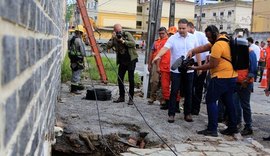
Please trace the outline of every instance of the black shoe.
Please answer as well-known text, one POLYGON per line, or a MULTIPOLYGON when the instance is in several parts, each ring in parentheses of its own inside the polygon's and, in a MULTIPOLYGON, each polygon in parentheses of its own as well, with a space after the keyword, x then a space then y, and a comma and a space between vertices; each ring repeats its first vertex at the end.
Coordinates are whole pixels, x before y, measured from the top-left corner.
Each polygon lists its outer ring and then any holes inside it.
POLYGON ((198 131, 197 130, 197 134, 208 136, 217 137, 218 135, 216 131, 211 131, 207 129, 204 130, 198 131))
POLYGON ((80 84, 77 86, 77 90, 84 90, 86 88, 81 84, 80 84))
POLYGON ((71 87, 70 92, 76 94, 81 94, 81 92, 79 92, 76 85, 71 85, 71 87))
POLYGON ((134 103, 132 99, 129 99, 128 103, 126 104, 130 105, 133 105, 134 103))
POLYGON ((270 141, 270 136, 266 137, 263 137, 263 140, 266 141, 270 141))
POLYGON ((241 131, 241 135, 244 136, 253 134, 253 130, 250 128, 245 128, 241 131))
POLYGON ((174 116, 169 116, 168 122, 170 123, 174 123, 174 120, 175 122, 174 116))
POLYGON ((163 110, 168 110, 168 106, 165 104, 164 104, 160 106, 160 109, 163 110))
POLYGON ((221 134, 226 135, 233 135, 239 132, 238 131, 237 129, 232 129, 228 128, 224 130, 221 130, 220 132, 221 134))
POLYGON ((119 99, 113 101, 114 103, 118 103, 123 102, 126 100, 122 97, 117 98, 119 99))

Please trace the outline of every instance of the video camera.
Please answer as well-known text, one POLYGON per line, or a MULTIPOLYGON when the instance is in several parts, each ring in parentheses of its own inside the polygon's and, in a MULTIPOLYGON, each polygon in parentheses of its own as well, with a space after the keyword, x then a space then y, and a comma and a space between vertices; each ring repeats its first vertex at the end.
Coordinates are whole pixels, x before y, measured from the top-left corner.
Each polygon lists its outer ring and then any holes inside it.
POLYGON ((120 31, 118 32, 116 32, 116 37, 119 39, 123 38, 122 37, 122 32, 120 31))
POLYGON ((186 60, 184 56, 182 56, 179 58, 172 64, 171 69, 172 70, 176 70, 178 67, 178 71, 180 72, 183 71, 187 71, 189 66, 191 66, 195 64, 195 62, 193 58, 187 58, 186 60))

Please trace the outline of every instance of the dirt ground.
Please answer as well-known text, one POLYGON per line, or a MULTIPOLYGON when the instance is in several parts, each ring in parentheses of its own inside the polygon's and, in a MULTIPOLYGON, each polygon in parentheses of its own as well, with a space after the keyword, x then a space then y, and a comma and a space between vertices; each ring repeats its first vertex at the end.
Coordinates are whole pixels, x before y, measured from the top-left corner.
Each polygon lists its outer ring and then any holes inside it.
MULTIPOLYGON (((144 117, 147 122, 158 135, 162 138, 170 145, 186 141, 187 140, 198 140, 201 136, 196 134, 197 130, 205 129, 207 122, 207 116, 204 104, 199 116, 193 116, 194 122, 190 123, 184 121, 183 113, 177 114, 175 123, 171 124, 167 122, 167 111, 161 110, 160 111, 158 102, 155 102, 154 105, 148 105, 146 100, 139 96, 140 94, 138 89, 134 99, 137 108, 133 105, 127 105, 127 96, 126 98, 126 102, 120 103, 113 103, 112 100, 108 101, 103 101, 85 100, 86 90, 84 90, 82 94, 78 95, 69 93, 69 84, 62 84, 62 89, 61 96, 56 107, 56 125, 64 128, 64 134, 60 137, 56 138, 57 142, 53 147, 53 155, 58 155, 63 153, 73 155, 110 155, 108 147, 105 142, 108 142, 110 149, 111 147, 116 154, 124 151, 131 146, 135 146, 135 144, 128 144, 128 139, 133 138, 138 139, 140 132, 145 132, 149 134, 145 137, 146 148, 151 147, 162 146, 163 143, 157 135, 147 126, 142 117, 136 109, 138 109, 144 117), (102 136, 106 137, 106 141, 100 141, 102 136)), ((95 88, 106 88, 112 91, 112 96, 114 100, 118 97, 118 87, 114 85, 105 85, 95 83, 95 88)), ((260 136, 253 135, 252 137, 261 143, 261 136, 266 134, 264 133, 258 133, 260 136)), ((92 88, 89 82, 83 82, 88 88, 92 88)), ((270 144, 264 142, 263 145, 269 148, 270 144)), ((270 127, 269 122, 268 125, 270 127)))

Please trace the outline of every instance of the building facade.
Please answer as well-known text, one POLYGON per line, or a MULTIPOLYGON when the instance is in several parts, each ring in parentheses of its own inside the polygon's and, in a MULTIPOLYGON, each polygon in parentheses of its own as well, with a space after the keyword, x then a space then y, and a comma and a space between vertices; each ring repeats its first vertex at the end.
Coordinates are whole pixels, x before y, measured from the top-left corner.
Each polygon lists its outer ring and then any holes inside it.
POLYGON ((228 2, 222 2, 215 4, 210 4, 201 6, 203 7, 197 6, 195 8, 195 12, 194 17, 195 25, 198 29, 201 25, 201 30, 204 30, 207 26, 208 25, 216 25, 222 33, 222 31, 224 31, 229 33, 233 33, 233 31, 237 28, 247 28, 249 31, 251 27, 252 2, 240 1, 230 1, 228 2), (201 15, 200 12, 200 8, 202 10, 201 15), (201 18, 201 23, 200 21, 201 18))
POLYGON ((254 32, 270 32, 270 10, 269 8, 270 4, 270 0, 254 0, 253 10, 252 19, 252 26, 251 31, 254 32))
MULTIPOLYGON (((125 31, 127 30, 134 34, 135 39, 140 39, 144 38, 147 31, 148 26, 149 4, 149 0, 123 0, 113 1, 99 0, 97 7, 98 12, 97 21, 97 27, 102 30, 102 34, 101 38, 110 38, 113 25, 116 23, 120 23, 125 31)), ((193 21, 194 9, 194 3, 182 0, 176 0, 175 11, 175 26, 180 18, 186 18, 189 20, 193 21)), ((169 15, 170 1, 168 0, 163 0, 161 26, 168 27, 169 19, 169 15)))

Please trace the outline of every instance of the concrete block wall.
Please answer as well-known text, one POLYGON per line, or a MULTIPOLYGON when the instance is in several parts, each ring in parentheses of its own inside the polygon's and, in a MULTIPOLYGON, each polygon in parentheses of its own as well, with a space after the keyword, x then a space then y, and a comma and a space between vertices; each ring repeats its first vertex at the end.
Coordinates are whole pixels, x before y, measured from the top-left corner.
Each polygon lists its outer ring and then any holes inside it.
POLYGON ((50 155, 51 145, 54 138, 54 132, 53 132, 55 121, 54 110, 60 88, 60 78, 61 62, 63 54, 64 44, 63 36, 65 29, 64 15, 65 13, 65 1, 59 0, 1 0, 0 3, 0 156, 12 156, 35 155, 39 156, 44 155, 50 155))

